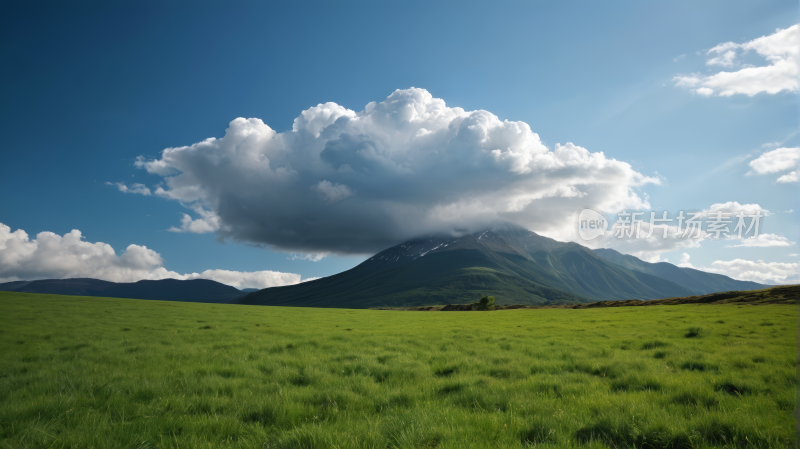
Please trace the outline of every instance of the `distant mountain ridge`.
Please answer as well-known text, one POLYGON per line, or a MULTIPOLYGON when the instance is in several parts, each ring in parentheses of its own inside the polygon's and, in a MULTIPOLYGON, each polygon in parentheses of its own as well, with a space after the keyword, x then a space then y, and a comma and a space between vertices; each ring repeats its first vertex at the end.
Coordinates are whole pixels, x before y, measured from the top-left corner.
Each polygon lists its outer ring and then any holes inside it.
POLYGON ((331 276, 290 286, 241 290, 210 280, 145 280, 132 283, 117 283, 86 278, 17 281, 0 284, 0 291, 213 303, 351 308, 424 306, 474 302, 483 294, 495 296, 498 304, 540 305, 587 303, 597 301, 636 299, 645 300, 708 294, 736 290, 757 290, 768 286, 665 263, 649 263, 610 249, 591 250, 576 243, 556 241, 511 224, 501 224, 482 231, 458 236, 432 236, 411 240, 382 251, 350 270, 331 276))
POLYGON ((432 237, 411 240, 378 253, 353 269, 325 278, 290 286, 270 288, 251 293, 235 301, 242 304, 361 308, 386 306, 395 307, 473 302, 483 294, 495 296, 499 304, 548 304, 573 303, 615 299, 649 299, 693 295, 692 291, 666 279, 609 262, 587 248, 575 243, 558 242, 514 225, 502 224, 483 231, 456 237, 432 237))
POLYGON ((749 281, 739 281, 723 275, 705 272, 691 268, 679 267, 667 262, 649 263, 630 255, 624 255, 615 250, 602 248, 593 250, 596 254, 605 259, 620 266, 633 270, 653 275, 673 282, 690 290, 695 294, 700 295, 737 290, 753 290, 766 288, 772 286, 749 281))
POLYGON ((247 294, 235 288, 215 281, 202 279, 184 280, 169 279, 159 280, 143 280, 132 283, 118 283, 87 278, 75 278, 73 279, 55 279, 31 281, 17 281, 0 284, 0 291, 87 296, 91 296, 155 300, 210 303, 225 303, 247 294))

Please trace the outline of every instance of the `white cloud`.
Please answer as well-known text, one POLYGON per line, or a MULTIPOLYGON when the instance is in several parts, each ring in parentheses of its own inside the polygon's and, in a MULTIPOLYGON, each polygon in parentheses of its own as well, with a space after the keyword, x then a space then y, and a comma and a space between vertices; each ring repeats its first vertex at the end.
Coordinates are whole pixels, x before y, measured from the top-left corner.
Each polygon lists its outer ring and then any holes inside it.
POLYGON ((630 237, 619 238, 616 234, 617 230, 616 226, 607 232, 605 237, 591 242, 579 242, 591 248, 612 248, 624 254, 629 254, 649 262, 667 261, 661 259, 661 254, 684 249, 697 248, 701 247, 701 242, 707 239, 708 235, 704 230, 684 237, 680 237, 685 231, 685 224, 683 230, 679 231, 677 226, 667 226, 667 238, 663 238, 663 227, 655 227, 652 235, 647 237, 650 227, 649 222, 643 221, 638 239, 634 231, 630 237))
POLYGON ((761 93, 775 94, 782 91, 798 92, 798 75, 800 75, 800 25, 796 24, 786 29, 777 29, 775 33, 741 44, 730 42, 718 45, 707 52, 710 57, 706 63, 711 66, 733 67, 739 65, 741 69, 731 72, 723 71, 710 75, 699 74, 677 75, 673 79, 678 87, 694 88, 695 93, 705 96, 715 95, 722 96, 729 96, 740 94, 751 96, 761 93), (758 67, 742 65, 737 61, 738 56, 753 50, 770 64, 758 67))
MULTIPOLYGON (((511 221, 542 234, 564 240, 573 238, 570 223, 575 210, 587 203, 609 212, 627 208, 650 208, 637 189, 647 184, 660 184, 660 178, 643 175, 627 164, 569 143, 548 149, 525 122, 502 121, 486 110, 468 111, 447 106, 424 89, 397 90, 381 103, 371 102, 360 113, 329 102, 301 112, 290 131, 277 133, 259 119, 235 118, 222 138, 211 138, 188 146, 164 149, 157 160, 137 159, 136 166, 166 178, 153 194, 181 202, 185 207, 211 211, 218 220, 202 230, 216 227, 220 237, 270 246, 291 253, 371 253, 424 234, 472 232, 499 220, 511 221)), ((190 230, 195 219, 179 228, 190 230)))
POLYGON ((696 88, 696 93, 703 96, 710 96, 714 93, 713 89, 706 87, 701 87, 697 89, 696 88))
POLYGON ((785 175, 780 176, 777 180, 778 183, 785 183, 798 182, 799 178, 798 175, 798 171, 793 171, 785 175))
POLYGON ((133 282, 141 280, 178 279, 209 279, 238 288, 261 288, 301 283, 301 275, 271 271, 243 272, 223 270, 207 270, 201 273, 180 274, 163 268, 165 261, 157 252, 144 246, 131 244, 119 257, 110 245, 100 242, 92 243, 84 241, 80 231, 75 229, 63 236, 50 232, 41 232, 33 240, 22 230, 11 232, 11 228, 0 222, 0 282, 23 280, 75 278, 92 278, 115 282, 133 282))
POLYGON ((226 270, 215 269, 213 270, 206 270, 201 273, 192 273, 183 276, 183 279, 209 279, 238 288, 264 288, 278 286, 291 285, 311 280, 311 278, 301 281, 301 276, 297 274, 272 271, 243 272, 226 270))
POLYGON ((220 226, 220 219, 215 213, 206 210, 196 204, 193 208, 194 211, 199 214, 202 218, 193 219, 190 215, 184 213, 181 222, 181 228, 171 227, 167 231, 180 233, 184 232, 202 234, 217 231, 220 226))
POLYGON ((678 266, 681 267, 693 268, 693 266, 689 261, 691 257, 688 253, 683 253, 679 263, 678 266))
POLYGON ((756 174, 764 174, 775 173, 795 168, 800 160, 800 146, 793 148, 779 148, 765 153, 748 163, 756 174))
POLYGON ((293 260, 306 260, 314 262, 318 262, 331 254, 327 252, 322 252, 320 253, 294 254, 286 259, 293 260))
MULTIPOLYGON (((789 170, 794 169, 800 166, 800 147, 792 148, 780 148, 764 153, 757 158, 748 163, 752 169, 747 175, 777 173, 789 170)), ((783 183, 798 182, 798 177, 797 169, 777 178, 777 182, 783 183)))
POLYGON ((718 65, 726 67, 733 67, 737 55, 736 51, 739 47, 739 45, 732 42, 728 42, 716 46, 707 53, 709 55, 714 54, 718 55, 706 61, 706 65, 718 65))
POLYGON ((731 245, 726 245, 726 247, 779 247, 792 246, 796 242, 790 242, 787 238, 773 234, 760 234, 754 238, 745 238, 741 240, 735 240, 739 244, 731 245))
POLYGON ((734 214, 738 214, 739 212, 743 212, 747 214, 753 214, 757 211, 761 211, 763 216, 769 216, 770 211, 762 208, 760 205, 754 203, 752 204, 741 204, 735 201, 731 201, 724 203, 718 203, 712 204, 708 211, 703 211, 706 215, 710 212, 720 211, 727 212, 734 214))
POLYGON ((788 254, 788 257, 796 257, 799 255, 797 254, 788 254))
MULTIPOLYGON (((699 212, 700 232, 687 233, 687 218, 693 218, 696 212, 684 212, 684 220, 679 231, 677 213, 668 213, 667 217, 674 220, 668 223, 666 238, 664 238, 663 224, 657 222, 652 234, 648 237, 650 226, 650 213, 646 212, 642 215, 637 216, 636 220, 641 220, 639 236, 637 239, 635 231, 620 238, 618 232, 619 221, 601 238, 590 242, 578 241, 582 244, 591 248, 612 248, 624 254, 628 254, 653 263, 667 260, 660 257, 665 253, 693 248, 700 248, 703 241, 716 238, 716 233, 707 233, 709 217, 715 218, 713 212, 720 211, 732 214, 727 219, 731 221, 727 233, 732 236, 738 234, 733 232, 738 223, 737 213, 753 214, 760 210, 763 217, 771 216, 770 211, 764 209, 758 204, 741 204, 735 201, 730 201, 723 203, 716 203, 699 212)), ((756 239, 735 240, 742 243, 736 246, 762 247, 767 246, 787 246, 785 242, 793 244, 784 238, 773 234, 762 234, 756 239)), ((751 229, 749 233, 745 233, 749 228, 752 218, 744 217, 743 237, 753 236, 755 229, 751 229)), ((654 218, 659 219, 663 217, 662 212, 655 212, 654 218)), ((680 261, 691 267, 687 259, 680 261)), ((721 231, 719 238, 724 238, 721 231)))
POLYGON ((739 259, 728 261, 714 261, 711 268, 700 268, 701 270, 726 275, 735 279, 762 283, 785 284, 791 284, 800 283, 800 263, 795 263, 765 262, 761 260, 754 261, 739 259))
POLYGON ((127 193, 141 194, 145 196, 150 196, 152 193, 150 189, 143 184, 135 183, 130 187, 125 184, 120 182, 116 183, 106 182, 106 185, 112 185, 117 187, 120 192, 127 193))

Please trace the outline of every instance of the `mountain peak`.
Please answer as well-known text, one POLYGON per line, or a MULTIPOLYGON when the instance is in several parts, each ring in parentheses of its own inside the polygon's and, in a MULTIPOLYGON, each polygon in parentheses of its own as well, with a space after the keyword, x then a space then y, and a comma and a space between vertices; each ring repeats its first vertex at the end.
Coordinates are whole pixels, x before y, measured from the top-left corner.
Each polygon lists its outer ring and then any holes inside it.
POLYGON ((545 304, 550 303, 571 303, 608 299, 648 299, 689 295, 691 291, 659 278, 620 267, 603 259, 577 243, 556 241, 510 223, 497 223, 483 230, 454 236, 428 236, 410 240, 380 252, 351 270, 329 277, 294 286, 271 288, 244 297, 241 302, 249 304, 296 305, 338 307, 365 307, 442 304, 472 301, 484 294, 496 296, 501 303, 545 304))

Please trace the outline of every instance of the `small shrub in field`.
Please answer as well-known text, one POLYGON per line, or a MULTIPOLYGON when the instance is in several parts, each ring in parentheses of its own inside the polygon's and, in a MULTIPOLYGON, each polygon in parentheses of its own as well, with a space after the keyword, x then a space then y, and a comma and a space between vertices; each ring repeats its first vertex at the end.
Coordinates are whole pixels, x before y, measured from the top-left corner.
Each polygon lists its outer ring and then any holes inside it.
POLYGON ((479 311, 480 310, 494 310, 495 306, 495 298, 492 296, 483 296, 480 300, 478 304, 479 311))
POLYGON ((657 359, 661 359, 665 358, 668 354, 667 352, 663 351, 656 351, 653 355, 653 357, 657 359))
POLYGON ((692 327, 687 330, 687 332, 684 336, 687 338, 692 338, 701 336, 702 332, 702 329, 698 327, 692 327))

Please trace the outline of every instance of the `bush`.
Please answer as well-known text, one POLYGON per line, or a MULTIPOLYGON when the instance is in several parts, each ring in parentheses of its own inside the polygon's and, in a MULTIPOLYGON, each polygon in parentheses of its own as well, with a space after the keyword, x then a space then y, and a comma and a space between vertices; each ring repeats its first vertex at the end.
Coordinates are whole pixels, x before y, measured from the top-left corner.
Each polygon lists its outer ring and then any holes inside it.
POLYGON ((482 296, 482 297, 479 302, 478 305, 479 310, 493 310, 495 307, 494 302, 495 304, 495 298, 492 296, 482 296))

